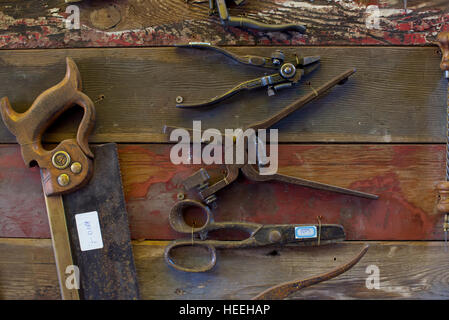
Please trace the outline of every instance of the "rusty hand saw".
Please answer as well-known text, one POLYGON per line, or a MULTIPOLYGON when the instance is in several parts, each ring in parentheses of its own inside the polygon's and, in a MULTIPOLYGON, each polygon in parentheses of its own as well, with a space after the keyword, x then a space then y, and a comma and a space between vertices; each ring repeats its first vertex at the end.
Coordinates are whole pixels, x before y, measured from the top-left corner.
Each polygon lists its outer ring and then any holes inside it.
POLYGON ((15 136, 21 147, 22 156, 27 166, 40 166, 42 184, 44 193, 62 299, 72 300, 85 299, 89 300, 112 299, 138 299, 139 295, 127 216, 121 181, 121 177, 116 147, 114 143, 96 146, 91 149, 88 144, 88 137, 94 127, 95 117, 94 104, 89 97, 82 92, 81 78, 77 66, 71 58, 66 58, 67 70, 64 79, 56 85, 40 94, 29 109, 23 113, 16 113, 5 96, 0 103, 0 112, 6 126, 15 136), (63 140, 52 150, 46 150, 42 144, 42 137, 46 129, 63 113, 74 106, 82 106, 84 114, 78 129, 76 139, 63 140))

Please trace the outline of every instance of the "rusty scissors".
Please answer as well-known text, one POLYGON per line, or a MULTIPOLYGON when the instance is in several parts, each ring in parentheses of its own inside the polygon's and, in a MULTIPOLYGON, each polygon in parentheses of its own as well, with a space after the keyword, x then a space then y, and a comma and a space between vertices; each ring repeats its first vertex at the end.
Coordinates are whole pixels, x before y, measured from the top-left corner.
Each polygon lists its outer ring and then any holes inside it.
POLYGON ((193 235, 190 239, 180 239, 172 241, 165 249, 164 256, 166 263, 170 266, 178 270, 186 272, 205 272, 211 270, 216 264, 217 258, 216 249, 248 248, 275 245, 293 244, 303 246, 324 244, 337 242, 345 240, 345 233, 342 226, 333 224, 320 224, 302 225, 282 224, 264 225, 255 223, 239 222, 214 222, 213 215, 209 207, 198 201, 185 199, 175 204, 170 213, 169 218, 169 222, 172 228, 178 232, 193 235), (204 264, 192 267, 184 266, 174 260, 171 254, 175 249, 188 246, 193 247, 201 247, 206 248, 210 256, 209 260, 204 264), (220 230, 238 230, 246 232, 250 235, 245 240, 220 240, 208 239, 208 233, 220 230), (199 227, 193 227, 186 222, 183 211, 189 207, 195 207, 200 208, 205 215, 206 219, 205 223, 199 227))

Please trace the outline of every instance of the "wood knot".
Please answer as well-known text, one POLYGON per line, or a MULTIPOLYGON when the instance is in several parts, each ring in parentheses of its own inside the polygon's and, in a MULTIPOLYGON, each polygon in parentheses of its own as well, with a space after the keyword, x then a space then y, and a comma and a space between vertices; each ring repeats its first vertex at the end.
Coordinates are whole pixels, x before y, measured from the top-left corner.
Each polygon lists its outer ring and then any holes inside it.
POLYGON ((121 19, 121 13, 117 6, 113 4, 109 4, 109 5, 103 8, 96 9, 90 13, 90 21, 93 27, 102 30, 107 30, 111 29, 120 23, 121 19))

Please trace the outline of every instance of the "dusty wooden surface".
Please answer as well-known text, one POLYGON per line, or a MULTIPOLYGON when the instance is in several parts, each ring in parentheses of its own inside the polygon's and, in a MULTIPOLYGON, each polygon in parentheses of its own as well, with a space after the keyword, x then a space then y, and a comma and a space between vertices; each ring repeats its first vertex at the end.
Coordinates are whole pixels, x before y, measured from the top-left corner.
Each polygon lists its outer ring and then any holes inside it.
MULTIPOLYGON (((323 223, 338 223, 344 226, 349 240, 442 240, 442 216, 435 213, 437 197, 435 183, 444 179, 444 145, 279 145, 279 172, 290 175, 380 195, 380 200, 369 200, 275 182, 251 182, 242 176, 236 182, 219 192, 215 216, 217 221, 251 221, 261 223, 316 223, 320 214, 323 223)), ((170 229, 167 218, 171 208, 176 201, 178 193, 183 192, 182 180, 199 169, 200 165, 173 165, 169 158, 171 145, 161 144, 146 145, 119 145, 119 155, 132 239, 172 239, 179 236, 170 229)), ((26 168, 21 159, 18 146, 0 146, 0 237, 16 237, 49 238, 49 234, 38 170, 26 168)), ((215 181, 222 177, 222 166, 214 166, 207 168, 215 181)), ((192 199, 196 193, 190 192, 185 195, 192 199)))
POLYGON ((230 5, 230 14, 237 16, 243 15, 267 23, 300 23, 306 25, 308 29, 305 35, 294 32, 277 32, 267 33, 236 28, 223 28, 217 16, 208 16, 208 4, 192 5, 183 0, 136 0, 86 1, 75 4, 79 7, 80 19, 79 29, 67 29, 65 21, 73 12, 66 10, 69 5, 62 0, 29 0, 24 3, 17 0, 1 0, 0 5, 0 48, 54 48, 77 47, 157 46, 194 41, 209 41, 222 45, 296 45, 300 44, 327 45, 422 45, 431 44, 442 27, 449 20, 448 3, 444 0, 419 0, 415 1, 395 0, 350 0, 338 1, 318 0, 314 1, 294 0, 252 0, 240 7, 230 5))
MULTIPOLYGON (((81 71, 84 92, 96 102, 97 124, 90 142, 165 142, 168 137, 161 131, 165 124, 192 128, 192 120, 201 120, 203 128, 239 128, 268 118, 295 100, 350 68, 357 68, 357 73, 343 86, 337 86, 324 97, 310 104, 306 109, 295 112, 275 126, 279 131, 279 141, 284 142, 373 142, 442 143, 445 139, 445 107, 446 83, 439 68, 440 57, 436 48, 384 48, 309 47, 305 48, 284 48, 286 55, 292 60, 295 52, 305 55, 322 55, 321 68, 295 88, 287 89, 270 98, 264 89, 242 93, 214 107, 196 110, 175 108, 176 96, 183 96, 186 103, 211 98, 228 90, 238 83, 264 75, 267 70, 241 65, 216 53, 192 49, 162 48, 145 48, 0 51, 0 97, 8 96, 13 107, 20 112, 27 110, 37 96, 44 90, 61 81, 65 73, 65 56, 72 56, 81 71)), ((73 137, 82 114, 76 110, 68 113, 65 119, 48 131, 46 141, 54 142, 73 137)), ((247 48, 229 48, 239 54, 256 54, 270 56, 275 48, 247 48)), ((0 122, 0 143, 14 143, 15 139, 0 122)))
MULTIPOLYGON (((269 287, 281 282, 304 278, 328 271, 352 258, 363 246, 363 242, 349 242, 312 248, 270 248, 227 250, 219 250, 216 268, 208 273, 200 274, 189 274, 170 269, 163 260, 163 251, 167 242, 134 242, 134 252, 142 299, 249 299, 269 287)), ((305 289, 290 297, 294 299, 449 299, 449 294, 447 290, 449 263, 442 242, 369 242, 371 248, 358 264, 346 273, 334 279, 305 289), (366 282, 372 271, 367 272, 368 267, 373 265, 379 268, 380 289, 370 289, 366 288, 366 282)), ((59 299, 58 285, 50 240, 16 239, 0 239, 0 299, 59 299)))

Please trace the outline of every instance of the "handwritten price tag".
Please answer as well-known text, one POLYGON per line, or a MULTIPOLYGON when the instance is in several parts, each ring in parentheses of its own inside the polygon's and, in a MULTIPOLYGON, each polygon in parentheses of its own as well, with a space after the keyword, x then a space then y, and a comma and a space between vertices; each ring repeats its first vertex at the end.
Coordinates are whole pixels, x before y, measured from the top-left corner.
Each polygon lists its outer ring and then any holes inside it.
POLYGON ((92 212, 84 213, 75 215, 76 224, 80 243, 81 251, 88 251, 103 248, 103 244, 100 223, 99 224, 98 212, 94 211, 92 212))

